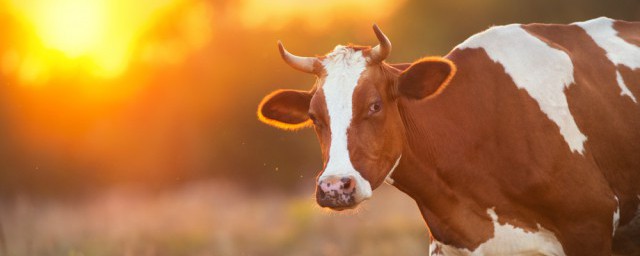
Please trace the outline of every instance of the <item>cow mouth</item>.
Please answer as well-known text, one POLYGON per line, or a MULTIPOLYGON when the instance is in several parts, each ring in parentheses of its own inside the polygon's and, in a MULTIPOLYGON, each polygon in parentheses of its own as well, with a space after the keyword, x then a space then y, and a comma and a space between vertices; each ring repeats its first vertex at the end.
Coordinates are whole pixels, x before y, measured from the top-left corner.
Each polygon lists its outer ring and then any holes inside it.
POLYGON ((360 202, 356 202, 355 189, 348 193, 340 193, 337 191, 333 191, 325 192, 321 190, 316 191, 316 200, 319 206, 324 208, 328 208, 339 211, 351 209, 355 208, 360 202))

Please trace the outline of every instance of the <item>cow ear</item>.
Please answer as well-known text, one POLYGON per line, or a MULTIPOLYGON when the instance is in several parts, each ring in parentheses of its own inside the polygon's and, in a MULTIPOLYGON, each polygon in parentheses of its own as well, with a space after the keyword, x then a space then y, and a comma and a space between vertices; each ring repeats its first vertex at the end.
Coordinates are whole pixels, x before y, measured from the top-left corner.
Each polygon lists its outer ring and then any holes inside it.
POLYGON ((259 106, 257 114, 260 121, 278 128, 286 130, 295 130, 307 127, 312 123, 308 116, 308 112, 312 96, 311 92, 295 90, 277 90, 264 97, 259 106))
POLYGON ((439 57, 427 57, 413 63, 410 67, 400 74, 398 81, 398 89, 401 95, 414 99, 420 99, 433 97, 437 95, 445 88, 456 73, 456 67, 454 63, 447 59, 439 57))

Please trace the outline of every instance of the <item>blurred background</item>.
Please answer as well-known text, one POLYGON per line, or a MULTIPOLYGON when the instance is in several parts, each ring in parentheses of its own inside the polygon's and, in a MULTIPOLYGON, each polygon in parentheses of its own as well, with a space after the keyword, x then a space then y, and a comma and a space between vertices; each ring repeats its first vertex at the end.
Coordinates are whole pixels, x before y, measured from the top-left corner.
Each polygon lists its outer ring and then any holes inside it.
POLYGON ((426 55, 443 55, 466 38, 493 25, 530 22, 567 23, 603 16, 627 20, 640 20, 640 3, 636 0, 521 0, 445 0, 138 0, 0 0, 0 255, 427 255, 429 234, 412 200, 386 184, 358 212, 332 213, 317 208, 313 199, 314 176, 321 166, 319 149, 313 131, 283 132, 259 123, 254 114, 261 97, 278 88, 309 89, 315 80, 312 76, 294 71, 280 60, 275 41, 282 40, 290 51, 299 55, 323 55, 339 43, 376 44, 370 25, 377 22, 395 45, 388 62, 410 62, 426 55))

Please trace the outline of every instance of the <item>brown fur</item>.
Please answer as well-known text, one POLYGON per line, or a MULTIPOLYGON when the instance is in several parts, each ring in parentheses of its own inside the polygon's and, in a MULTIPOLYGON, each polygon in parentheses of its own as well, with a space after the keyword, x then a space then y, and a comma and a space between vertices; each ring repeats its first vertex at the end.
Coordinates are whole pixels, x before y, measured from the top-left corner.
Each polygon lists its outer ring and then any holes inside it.
POLYGON ((616 21, 613 26, 616 31, 618 32, 618 36, 625 40, 626 41, 639 47, 640 47, 640 28, 637 24, 637 22, 616 21))

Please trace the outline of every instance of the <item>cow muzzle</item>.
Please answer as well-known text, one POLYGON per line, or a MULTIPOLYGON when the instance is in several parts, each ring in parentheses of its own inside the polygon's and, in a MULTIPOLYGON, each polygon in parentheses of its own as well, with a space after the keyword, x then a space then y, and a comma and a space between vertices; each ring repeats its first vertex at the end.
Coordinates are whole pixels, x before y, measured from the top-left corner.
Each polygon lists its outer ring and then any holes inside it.
POLYGON ((358 182, 356 178, 352 176, 341 176, 333 175, 319 179, 316 191, 316 199, 318 204, 322 207, 327 207, 336 210, 343 210, 353 208, 364 199, 359 193, 358 182))

